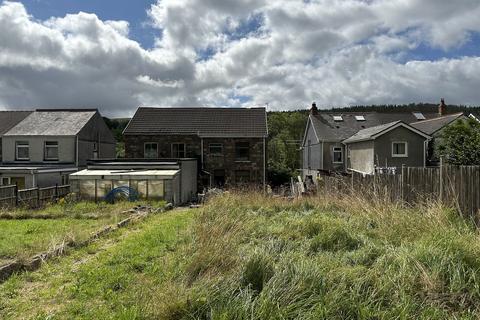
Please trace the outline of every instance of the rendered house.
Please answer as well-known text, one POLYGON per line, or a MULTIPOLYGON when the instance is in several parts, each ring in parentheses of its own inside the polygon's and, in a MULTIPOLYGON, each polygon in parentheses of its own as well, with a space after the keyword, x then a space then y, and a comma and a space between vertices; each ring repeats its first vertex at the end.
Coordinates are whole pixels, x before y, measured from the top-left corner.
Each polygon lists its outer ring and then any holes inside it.
POLYGON ((164 108, 140 107, 124 131, 125 143, 125 158, 155 159, 168 158, 194 158, 198 160, 200 182, 204 186, 216 185, 221 186, 241 183, 256 184, 264 184, 266 173, 266 158, 267 118, 265 108, 205 108, 201 107, 187 108, 164 108))
POLYGON ((347 166, 349 170, 367 174, 374 174, 377 166, 395 170, 400 169, 403 165, 409 167, 422 167, 426 165, 427 147, 427 143, 431 138, 430 136, 401 121, 397 121, 390 123, 381 125, 361 130, 347 139, 343 141, 347 149, 347 166))
POLYGON ((23 120, 33 112, 31 111, 0 111, 0 163, 2 160, 2 148, 1 150, 2 145, 1 140, 2 142, 3 135, 16 125, 23 120))
MULTIPOLYGON (((346 147, 344 141, 362 130, 373 127, 398 121, 409 124, 428 119, 438 118, 442 115, 438 113, 406 112, 400 113, 384 112, 353 112, 331 111, 323 112, 318 110, 315 104, 313 103, 308 119, 302 144, 303 174, 304 177, 309 176, 314 177, 321 173, 338 172, 345 172, 349 169, 347 159, 346 147)), ((380 161, 375 165, 383 166, 386 162, 380 161)))
POLYGON ((78 169, 86 166, 87 159, 98 158, 115 158, 115 138, 96 109, 81 110, 77 109, 67 110, 56 110, 40 109, 30 113, 23 119, 2 135, 2 164, 0 168, 0 180, 2 185, 17 184, 19 188, 45 187, 57 184, 68 184, 68 174, 78 171, 78 169))

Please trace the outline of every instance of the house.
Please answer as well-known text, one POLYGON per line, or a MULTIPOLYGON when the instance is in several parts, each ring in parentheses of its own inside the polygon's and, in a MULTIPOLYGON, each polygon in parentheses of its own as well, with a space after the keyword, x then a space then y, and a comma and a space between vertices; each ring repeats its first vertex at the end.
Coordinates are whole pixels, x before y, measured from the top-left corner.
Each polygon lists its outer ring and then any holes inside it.
POLYGON ((115 188, 126 187, 136 193, 140 198, 147 199, 155 199, 164 200, 175 205, 187 203, 191 201, 196 196, 197 186, 197 159, 165 159, 161 161, 153 160, 140 160, 133 161, 121 159, 110 160, 109 158, 104 160, 90 160, 86 169, 70 175, 70 182, 72 191, 78 194, 81 199, 98 200, 104 199, 108 193, 115 188))
POLYGON ((2 145, 1 140, 2 142, 3 135, 16 125, 23 120, 29 115, 33 112, 31 111, 0 111, 0 163, 2 160, 2 148, 1 150, 2 145))
POLYGON ((67 184, 69 174, 76 171, 80 168, 86 166, 87 159, 103 157, 110 158, 115 157, 115 138, 96 109, 51 110, 47 109, 39 109, 29 114, 2 135, 2 163, 0 167, 0 180, 2 185, 16 184, 21 188, 43 187, 58 184, 67 184))
POLYGON ((355 134, 343 141, 347 151, 347 159, 346 163, 349 170, 367 174, 374 174, 377 167, 394 171, 404 166, 411 167, 420 167, 425 166, 426 161, 427 143, 431 137, 419 130, 401 121, 393 122, 360 130, 355 134))
POLYGON ((200 183, 204 186, 216 185, 221 186, 241 183, 258 184, 264 184, 266 173, 266 158, 267 118, 265 108, 209 108, 201 107, 167 108, 141 107, 137 111, 123 132, 125 140, 125 158, 157 159, 166 158, 194 158, 198 159, 200 183))
POLYGON ((302 144, 303 174, 304 177, 309 176, 313 177, 320 173, 339 172, 345 172, 349 169, 348 166, 344 141, 362 130, 373 127, 398 121, 408 124, 416 122, 439 117, 440 113, 410 112, 342 112, 341 110, 335 111, 319 111, 314 103, 310 111, 302 144))
MULTIPOLYGON (((413 127, 433 137, 429 142, 427 150, 427 165, 431 166, 438 165, 440 160, 438 158, 435 154, 435 144, 439 142, 441 138, 443 131, 446 127, 451 125, 459 121, 464 120, 468 120, 469 117, 462 113, 454 113, 456 114, 451 114, 432 119, 417 122, 411 124, 413 127)), ((442 99, 442 105, 444 102, 442 99)))

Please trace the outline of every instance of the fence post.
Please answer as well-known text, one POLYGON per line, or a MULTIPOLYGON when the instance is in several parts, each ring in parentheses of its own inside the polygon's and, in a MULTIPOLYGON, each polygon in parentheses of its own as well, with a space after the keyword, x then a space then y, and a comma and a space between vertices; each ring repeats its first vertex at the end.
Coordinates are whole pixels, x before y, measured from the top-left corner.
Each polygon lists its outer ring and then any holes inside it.
POLYGON ((40 190, 37 186, 36 190, 37 194, 37 208, 41 207, 40 206, 40 190))
POLYGON ((440 174, 439 181, 439 200, 442 205, 443 203, 443 187, 444 183, 443 178, 444 180, 443 173, 443 167, 444 165, 443 160, 443 156, 440 157, 440 161, 439 176, 440 174))
POLYGON ((406 165, 402 164, 401 171, 401 199, 402 205, 403 205, 405 201, 404 194, 404 178, 405 170, 405 166, 406 165))
POLYGON ((14 188, 15 198, 15 205, 17 208, 19 203, 18 192, 18 183, 16 183, 14 188))
POLYGON ((59 198, 58 187, 58 183, 55 184, 54 197, 55 201, 59 198))

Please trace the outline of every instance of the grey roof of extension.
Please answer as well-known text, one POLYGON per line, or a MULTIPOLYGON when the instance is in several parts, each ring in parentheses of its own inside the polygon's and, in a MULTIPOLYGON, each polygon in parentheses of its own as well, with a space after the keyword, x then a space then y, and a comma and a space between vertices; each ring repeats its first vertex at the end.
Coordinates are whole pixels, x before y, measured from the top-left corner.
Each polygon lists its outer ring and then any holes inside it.
POLYGON ((37 111, 33 112, 6 133, 5 136, 76 136, 80 131, 95 114, 98 111, 94 110, 75 111, 73 108, 72 111, 37 111))
POLYGON ((268 134, 266 112, 265 108, 217 108, 195 107, 175 107, 170 108, 140 107, 124 130, 124 135, 173 135, 177 134, 182 135, 197 135, 201 137, 266 137, 268 134))
POLYGON ((0 135, 3 135, 13 127, 23 120, 34 111, 0 111, 0 135))
POLYGON ((378 136, 385 132, 388 132, 392 128, 397 126, 403 126, 408 129, 415 132, 420 135, 425 136, 426 138, 430 137, 428 135, 416 129, 410 125, 403 122, 399 120, 400 121, 396 121, 368 128, 361 130, 347 139, 342 142, 345 143, 350 143, 370 140, 374 139, 378 136))
MULTIPOLYGON (((339 142, 344 140, 364 129, 399 121, 410 124, 419 120, 410 112, 396 113, 384 112, 386 113, 374 112, 319 112, 317 115, 311 116, 312 122, 319 139, 320 140, 332 142, 339 142), (335 121, 333 116, 342 116, 343 121, 335 121), (366 121, 358 121, 355 117, 358 116, 363 116, 366 121)), ((438 113, 423 113, 426 119, 430 119, 438 117, 438 113)))
POLYGON ((413 127, 427 134, 431 135, 435 133, 447 125, 458 119, 464 115, 463 113, 455 113, 457 114, 452 114, 432 119, 421 121, 414 123, 411 124, 413 127))

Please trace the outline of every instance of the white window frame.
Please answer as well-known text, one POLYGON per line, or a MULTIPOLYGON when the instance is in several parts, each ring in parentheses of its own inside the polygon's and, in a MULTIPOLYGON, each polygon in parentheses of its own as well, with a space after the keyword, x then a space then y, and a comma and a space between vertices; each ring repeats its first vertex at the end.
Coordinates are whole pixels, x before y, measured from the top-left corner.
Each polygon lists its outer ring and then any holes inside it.
POLYGON ((182 142, 175 142, 171 144, 171 154, 173 158, 186 158, 186 143, 182 142), (182 145, 183 143, 183 149, 184 157, 178 157, 174 155, 173 148, 174 145, 182 145))
POLYGON ((158 143, 156 142, 145 142, 144 145, 144 158, 147 159, 154 159, 158 158, 158 143), (156 145, 156 156, 152 158, 153 157, 147 157, 146 154, 146 146, 148 145, 156 145))
MULTIPOLYGON (((59 159, 59 145, 58 141, 44 141, 44 160, 47 161, 58 161, 59 159), (47 156, 47 143, 56 143, 57 153, 57 157, 55 158, 48 158, 47 156)), ((52 148, 56 147, 53 145, 49 145, 48 148, 52 148)))
POLYGON ((407 158, 408 156, 408 142, 406 141, 393 141, 391 144, 391 153, 393 158, 407 158), (395 150, 394 145, 397 144, 404 144, 405 146, 405 153, 403 154, 395 154, 394 151, 395 150))
POLYGON ((21 161, 26 161, 30 160, 30 153, 29 142, 27 141, 15 141, 15 159, 21 161), (28 157, 24 158, 20 158, 18 152, 19 148, 27 148, 28 150, 28 157))
POLYGON ((332 162, 335 164, 343 164, 344 162, 344 152, 342 147, 336 146, 335 148, 335 145, 332 149, 332 162), (335 154, 336 152, 340 152, 341 154, 341 161, 335 161, 335 154), (336 151, 335 149, 341 149, 336 151))

